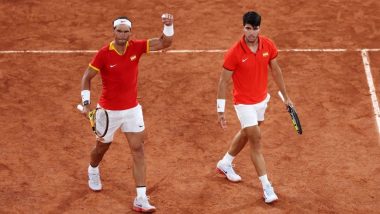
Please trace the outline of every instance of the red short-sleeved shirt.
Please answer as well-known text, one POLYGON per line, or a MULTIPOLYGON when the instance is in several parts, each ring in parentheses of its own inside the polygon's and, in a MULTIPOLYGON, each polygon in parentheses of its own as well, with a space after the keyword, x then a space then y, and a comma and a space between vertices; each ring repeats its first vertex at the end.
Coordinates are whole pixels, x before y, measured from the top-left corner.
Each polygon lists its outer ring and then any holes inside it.
POLYGON ((234 102, 236 104, 255 104, 262 101, 267 97, 268 68, 270 61, 278 56, 278 51, 274 43, 266 37, 259 36, 259 44, 256 53, 254 53, 250 50, 245 41, 245 36, 243 36, 240 41, 236 42, 227 52, 224 58, 224 62, 223 67, 228 70, 233 72, 232 76, 234 88, 233 90, 234 102))
POLYGON ((135 107, 138 103, 137 98, 137 87, 138 67, 138 63, 142 54, 149 52, 149 45, 147 40, 130 40, 126 45, 126 49, 124 54, 120 54, 116 50, 113 42, 100 49, 89 65, 92 68, 100 72, 102 80, 102 93, 98 104, 105 109, 114 110, 123 110, 135 107))

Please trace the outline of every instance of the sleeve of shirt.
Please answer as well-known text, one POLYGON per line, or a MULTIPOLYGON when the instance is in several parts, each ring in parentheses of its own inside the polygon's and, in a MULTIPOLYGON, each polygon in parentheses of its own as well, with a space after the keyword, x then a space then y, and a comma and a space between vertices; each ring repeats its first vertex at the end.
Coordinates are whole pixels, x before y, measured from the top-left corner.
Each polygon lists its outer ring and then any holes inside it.
POLYGON ((101 50, 99 50, 95 56, 93 58, 89 65, 90 67, 99 72, 100 71, 101 71, 104 65, 104 52, 101 50))
POLYGON ((135 40, 134 43, 135 46, 136 44, 136 50, 138 51, 139 55, 141 55, 145 53, 149 53, 149 41, 147 40, 135 40))
POLYGON ((230 71, 235 71, 237 66, 237 62, 236 57, 234 53, 233 48, 232 48, 228 50, 224 57, 224 59, 223 68, 224 68, 230 71))
POLYGON ((273 41, 269 40, 270 47, 269 52, 270 50, 270 60, 271 60, 277 57, 278 55, 278 50, 276 46, 273 41))

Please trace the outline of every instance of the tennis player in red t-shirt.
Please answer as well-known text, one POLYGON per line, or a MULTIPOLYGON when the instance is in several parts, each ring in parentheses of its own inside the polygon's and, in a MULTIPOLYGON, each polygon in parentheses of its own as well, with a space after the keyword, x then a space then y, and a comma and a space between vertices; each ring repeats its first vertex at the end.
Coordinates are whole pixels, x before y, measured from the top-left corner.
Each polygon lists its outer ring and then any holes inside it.
POLYGON ((270 97, 267 91, 268 66, 271 68, 271 72, 276 83, 283 95, 285 100, 285 104, 293 105, 287 94, 281 70, 276 59, 278 51, 273 42, 267 38, 259 35, 261 20, 261 16, 254 11, 245 13, 243 17, 244 34, 240 41, 236 42, 227 52, 224 59, 223 69, 219 82, 217 98, 217 104, 218 120, 222 128, 226 129, 226 121, 224 113, 225 107, 225 94, 228 81, 232 78, 233 82, 233 92, 234 106, 241 125, 241 129, 235 136, 232 141, 228 151, 224 156, 217 164, 217 170, 221 173, 225 175, 227 179, 233 182, 237 182, 241 181, 241 177, 234 171, 232 162, 236 155, 243 149, 248 141, 250 145, 250 156, 263 187, 264 197, 266 203, 270 203, 279 199, 267 177, 265 162, 261 150, 261 134, 259 126, 264 120, 264 116, 270 97))
POLYGON ((146 170, 143 145, 144 143, 144 123, 142 109, 137 100, 137 89, 138 63, 142 54, 166 48, 171 45, 174 33, 173 24, 173 16, 170 14, 162 14, 162 21, 164 25, 163 34, 158 38, 154 38, 146 40, 131 40, 132 28, 132 22, 126 17, 118 17, 113 22, 113 26, 114 40, 99 50, 89 65, 83 76, 81 86, 81 91, 83 110, 83 114, 87 115, 89 111, 90 97, 90 84, 92 79, 99 73, 102 80, 102 91, 100 99, 97 105, 107 110, 109 117, 109 126, 107 134, 102 138, 97 138, 95 147, 91 152, 91 157, 90 164, 88 168, 89 188, 95 191, 100 191, 102 187, 99 170, 99 164, 112 142, 115 132, 120 128, 127 138, 133 159, 133 174, 136 185, 137 196, 134 200, 133 205, 133 210, 141 212, 153 212, 156 208, 150 204, 146 195, 146 170))

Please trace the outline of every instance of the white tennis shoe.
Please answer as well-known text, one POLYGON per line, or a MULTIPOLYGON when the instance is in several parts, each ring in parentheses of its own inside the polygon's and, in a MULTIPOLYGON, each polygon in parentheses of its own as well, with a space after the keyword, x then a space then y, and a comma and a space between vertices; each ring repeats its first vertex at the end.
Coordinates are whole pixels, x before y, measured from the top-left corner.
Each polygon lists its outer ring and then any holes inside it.
POLYGON ((230 164, 226 164, 221 160, 217 163, 217 167, 216 168, 218 172, 226 176, 227 179, 232 182, 239 182, 241 181, 241 177, 235 172, 232 165, 230 164))
POLYGON ((134 199, 133 206, 133 210, 138 212, 149 213, 154 212, 156 211, 156 207, 152 206, 149 202, 149 197, 147 196, 143 197, 137 197, 134 199))
POLYGON ((96 171, 95 169, 91 169, 91 167, 89 167, 88 172, 88 184, 90 189, 94 191, 100 191, 102 189, 102 185, 100 177, 99 169, 97 167, 96 171))
POLYGON ((264 189, 264 193, 263 198, 264 196, 265 203, 271 203, 278 200, 278 196, 275 194, 274 189, 272 186, 269 186, 264 189))

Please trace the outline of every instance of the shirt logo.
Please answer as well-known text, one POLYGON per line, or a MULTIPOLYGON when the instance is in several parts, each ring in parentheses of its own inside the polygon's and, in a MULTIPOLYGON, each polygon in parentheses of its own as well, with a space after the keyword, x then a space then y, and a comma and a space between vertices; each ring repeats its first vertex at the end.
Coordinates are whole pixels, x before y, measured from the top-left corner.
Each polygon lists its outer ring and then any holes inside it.
POLYGON ((265 57, 269 56, 269 53, 268 52, 264 52, 263 55, 263 57, 265 57))
POLYGON ((110 68, 112 68, 116 66, 116 64, 112 64, 114 65, 110 65, 110 68))
POLYGON ((243 63, 247 60, 249 59, 247 58, 243 59, 242 60, 243 63))
POLYGON ((136 59, 136 55, 134 55, 130 57, 130 60, 133 61, 136 59))

